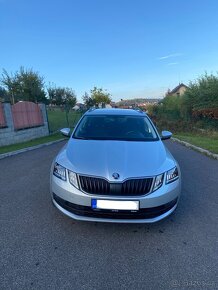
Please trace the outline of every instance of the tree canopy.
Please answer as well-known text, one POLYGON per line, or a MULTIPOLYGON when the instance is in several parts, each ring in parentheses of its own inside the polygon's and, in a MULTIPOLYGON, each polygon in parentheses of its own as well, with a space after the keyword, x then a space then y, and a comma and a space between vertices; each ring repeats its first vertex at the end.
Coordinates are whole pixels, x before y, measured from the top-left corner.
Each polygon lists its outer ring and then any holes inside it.
POLYGON ((77 101, 75 92, 70 88, 66 87, 62 87, 50 86, 47 90, 50 103, 53 104, 60 106, 58 105, 63 105, 68 108, 68 107, 71 108, 75 106, 76 102, 77 101))
POLYGON ((102 88, 99 88, 95 87, 90 91, 90 95, 87 95, 89 94, 85 92, 84 96, 82 98, 85 105, 88 108, 95 106, 97 106, 100 104, 104 105, 105 104, 109 104, 111 101, 111 94, 107 92, 107 91, 102 88))
POLYGON ((3 87, 0 86, 0 102, 7 101, 9 101, 9 96, 7 90, 3 87))
POLYGON ((38 72, 34 71, 31 69, 25 69, 24 67, 20 67, 19 71, 9 74, 4 68, 3 71, 2 76, 0 81, 7 91, 11 101, 11 103, 14 103, 21 100, 26 101, 41 102, 45 102, 47 101, 46 97, 46 93, 44 89, 44 77, 40 76, 38 72))
POLYGON ((205 73, 206 74, 200 77, 194 82, 190 82, 189 87, 189 88, 185 93, 184 97, 183 98, 183 107, 186 111, 187 114, 190 114, 195 116, 203 114, 204 115, 209 117, 213 117, 214 113, 212 112, 218 111, 218 75, 209 75, 205 73))
POLYGON ((91 91, 91 97, 96 105, 99 105, 100 103, 109 104, 111 101, 111 97, 110 93, 109 93, 105 90, 101 88, 94 87, 91 91))
POLYGON ((91 96, 89 96, 89 95, 86 91, 85 93, 82 97, 82 99, 84 103, 84 105, 87 107, 85 108, 90 108, 95 106, 95 103, 91 96))

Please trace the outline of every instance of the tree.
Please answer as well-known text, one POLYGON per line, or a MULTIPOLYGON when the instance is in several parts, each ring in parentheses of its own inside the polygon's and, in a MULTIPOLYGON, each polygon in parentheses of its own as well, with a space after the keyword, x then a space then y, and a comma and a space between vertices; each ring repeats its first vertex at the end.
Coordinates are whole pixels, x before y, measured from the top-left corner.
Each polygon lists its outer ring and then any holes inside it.
POLYGON ((95 106, 95 103, 93 99, 91 99, 93 98, 89 96, 87 92, 85 92, 85 93, 82 97, 84 104, 86 107, 88 109, 95 106))
POLYGON ((107 104, 111 102, 111 97, 110 93, 109 93, 105 90, 104 90, 101 88, 94 87, 91 91, 91 97, 95 105, 103 104, 107 104))
POLYGON ((44 77, 40 76, 38 72, 36 72, 31 69, 25 69, 24 67, 20 67, 19 71, 9 74, 4 68, 2 75, 1 82, 3 85, 7 90, 10 97, 11 103, 14 103, 18 101, 22 101, 43 102, 47 102, 46 93, 45 95, 44 86, 44 77))
POLYGON ((66 120, 69 128, 69 120, 68 116, 69 116, 70 109, 74 107, 77 101, 76 95, 74 91, 70 88, 66 87, 57 87, 54 85, 52 86, 50 86, 47 90, 49 98, 50 104, 54 104, 59 106, 61 105, 63 106, 66 113, 66 120))
POLYGON ((47 88, 47 89, 49 100, 51 104, 54 104, 58 106, 62 105, 70 108, 74 107, 77 101, 75 92, 70 88, 68 87, 57 87, 54 85, 47 88))
POLYGON ((187 118, 198 117, 204 117, 213 118, 218 110, 218 75, 208 75, 206 72, 203 76, 199 77, 196 81, 189 84, 189 89, 185 93, 183 97, 183 101, 182 108, 184 114, 187 118))
POLYGON ((111 102, 111 97, 110 93, 109 93, 101 88, 94 87, 90 92, 91 94, 90 96, 86 91, 82 98, 84 103, 87 108, 91 108, 92 107, 97 106, 100 104, 102 104, 102 106, 111 102))
POLYGON ((54 86, 50 86, 47 90, 50 104, 53 104, 58 106, 63 105, 63 101, 65 93, 65 89, 61 87, 57 87, 53 85, 54 86))
POLYGON ((19 85, 17 75, 16 73, 14 74, 9 75, 9 74, 4 68, 3 71, 2 77, 0 81, 7 90, 10 100, 10 101, 13 105, 15 103, 15 99, 18 92, 18 89, 19 85))
POLYGON ((9 95, 6 89, 0 86, 0 102, 6 102, 10 101, 9 95))
POLYGON ((73 108, 76 104, 77 101, 75 92, 71 88, 65 87, 66 88, 62 88, 64 89, 63 104, 69 107, 73 108))

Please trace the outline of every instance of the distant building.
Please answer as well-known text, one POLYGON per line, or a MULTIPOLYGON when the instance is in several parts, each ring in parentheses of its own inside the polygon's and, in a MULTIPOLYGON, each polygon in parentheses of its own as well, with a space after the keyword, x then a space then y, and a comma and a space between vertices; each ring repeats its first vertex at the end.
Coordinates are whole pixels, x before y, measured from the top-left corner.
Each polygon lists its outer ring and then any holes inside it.
POLYGON ((85 108, 84 104, 80 103, 77 103, 73 108, 73 110, 77 111, 80 110, 84 110, 85 108))
POLYGON ((116 107, 127 109, 130 108, 135 108, 139 107, 145 109, 149 105, 154 105, 159 103, 160 99, 149 99, 137 98, 135 99, 125 99, 127 100, 121 99, 122 100, 116 103, 116 107))
POLYGON ((188 88, 188 86, 184 85, 186 84, 181 83, 172 90, 170 91, 169 89, 168 92, 167 91, 166 96, 182 96, 188 88))

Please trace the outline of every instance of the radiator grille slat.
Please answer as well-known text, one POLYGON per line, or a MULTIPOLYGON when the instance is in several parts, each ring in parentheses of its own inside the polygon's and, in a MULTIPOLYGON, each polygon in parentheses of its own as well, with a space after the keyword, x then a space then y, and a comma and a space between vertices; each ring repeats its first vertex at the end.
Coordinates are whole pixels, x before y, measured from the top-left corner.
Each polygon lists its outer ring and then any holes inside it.
POLYGON ((117 182, 115 183, 111 183, 108 181, 102 178, 100 178, 85 176, 80 175, 79 177, 80 181, 80 185, 83 191, 90 194, 105 195, 127 196, 137 196, 144 195, 150 192, 152 184, 153 178, 134 179, 130 179, 125 181, 122 183, 117 182))

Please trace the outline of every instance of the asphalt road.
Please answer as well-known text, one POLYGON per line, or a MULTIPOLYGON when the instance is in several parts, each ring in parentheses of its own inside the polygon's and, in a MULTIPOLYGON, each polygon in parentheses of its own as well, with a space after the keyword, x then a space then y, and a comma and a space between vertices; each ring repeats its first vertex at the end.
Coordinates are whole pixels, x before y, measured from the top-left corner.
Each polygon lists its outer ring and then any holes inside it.
POLYGON ((218 289, 218 162, 178 144, 167 141, 167 145, 180 164, 183 176, 183 185, 182 196, 179 206, 173 215, 158 223, 149 225, 92 223, 75 221, 65 216, 52 206, 49 194, 49 170, 52 159, 61 147, 64 142, 0 160, 0 289, 131 289, 218 289))

